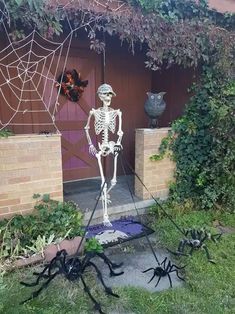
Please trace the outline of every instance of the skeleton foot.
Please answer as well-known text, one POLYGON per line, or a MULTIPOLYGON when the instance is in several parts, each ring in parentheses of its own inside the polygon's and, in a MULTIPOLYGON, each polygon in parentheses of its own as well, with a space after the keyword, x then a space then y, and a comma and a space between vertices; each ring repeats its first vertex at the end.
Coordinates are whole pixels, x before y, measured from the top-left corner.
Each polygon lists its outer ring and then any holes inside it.
POLYGON ((111 227, 112 225, 112 224, 108 218, 104 218, 103 222, 104 226, 111 227))

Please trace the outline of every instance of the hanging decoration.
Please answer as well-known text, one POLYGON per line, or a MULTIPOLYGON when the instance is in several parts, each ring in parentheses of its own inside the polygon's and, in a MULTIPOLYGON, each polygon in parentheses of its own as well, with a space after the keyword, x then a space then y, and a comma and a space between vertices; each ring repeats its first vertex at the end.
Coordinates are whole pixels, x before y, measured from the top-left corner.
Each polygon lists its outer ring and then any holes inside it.
POLYGON ((7 108, 7 114, 0 113, 0 130, 13 126, 44 128, 53 129, 60 132, 57 126, 56 116, 60 106, 59 99, 59 94, 64 92, 70 97, 72 101, 77 101, 88 81, 81 81, 80 77, 76 70, 71 71, 71 78, 75 81, 74 86, 66 77, 66 67, 72 41, 74 34, 83 28, 90 27, 97 20, 97 16, 91 12, 88 17, 87 12, 81 12, 81 20, 74 25, 70 23, 70 19, 66 8, 73 0, 69 1, 64 5, 60 5, 58 0, 54 1, 54 11, 61 15, 68 28, 68 32, 63 41, 56 41, 51 39, 38 31, 36 24, 33 29, 26 30, 24 37, 15 39, 11 36, 12 32, 9 13, 7 10, 4 0, 0 0, 0 27, 6 38, 6 47, 0 50, 0 88, 1 106, 7 108), (57 83, 58 85, 65 83, 68 89, 56 88, 57 83))
POLYGON ((58 77, 56 86, 61 89, 60 90, 60 94, 67 96, 67 97, 70 101, 77 102, 80 98, 83 92, 84 92, 84 88, 88 86, 88 80, 84 80, 84 82, 81 78, 81 74, 76 71, 76 69, 72 69, 74 70, 67 70, 58 77))

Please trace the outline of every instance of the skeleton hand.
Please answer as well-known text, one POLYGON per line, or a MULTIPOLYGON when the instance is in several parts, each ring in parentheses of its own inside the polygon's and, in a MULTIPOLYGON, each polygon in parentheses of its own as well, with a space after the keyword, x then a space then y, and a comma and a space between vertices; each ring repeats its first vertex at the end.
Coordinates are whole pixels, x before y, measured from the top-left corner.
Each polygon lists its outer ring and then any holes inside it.
POLYGON ((95 156, 98 152, 97 151, 94 145, 92 144, 90 145, 89 146, 89 153, 95 156))
POLYGON ((113 151, 114 149, 114 154, 116 154, 120 152, 123 148, 121 144, 116 144, 115 143, 114 147, 113 151))

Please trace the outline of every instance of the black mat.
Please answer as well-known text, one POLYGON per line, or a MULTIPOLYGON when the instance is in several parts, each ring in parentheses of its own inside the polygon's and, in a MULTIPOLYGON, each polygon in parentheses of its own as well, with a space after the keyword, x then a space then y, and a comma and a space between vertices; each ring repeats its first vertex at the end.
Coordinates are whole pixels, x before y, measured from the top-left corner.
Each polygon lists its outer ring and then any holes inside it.
POLYGON ((87 232, 86 237, 87 238, 95 237, 104 247, 108 247, 128 241, 137 238, 143 237, 154 232, 152 229, 144 225, 132 217, 123 217, 119 219, 111 221, 112 225, 113 226, 107 227, 102 224, 93 225, 89 227, 87 232))

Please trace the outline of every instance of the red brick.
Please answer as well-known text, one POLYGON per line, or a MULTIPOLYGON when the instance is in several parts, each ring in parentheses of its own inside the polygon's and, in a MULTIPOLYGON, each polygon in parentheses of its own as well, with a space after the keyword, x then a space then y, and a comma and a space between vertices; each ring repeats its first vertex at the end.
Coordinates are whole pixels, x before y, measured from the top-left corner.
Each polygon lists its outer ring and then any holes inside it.
POLYGON ((0 200, 3 200, 8 198, 8 194, 6 193, 0 193, 0 200))
POLYGON ((20 204, 20 199, 11 199, 7 200, 0 200, 0 206, 8 206, 20 204))
POLYGON ((2 214, 9 213, 9 207, 0 207, 0 216, 2 214))
POLYGON ((21 176, 23 177, 18 177, 9 179, 8 182, 11 184, 18 183, 27 182, 31 180, 30 176, 21 176))

